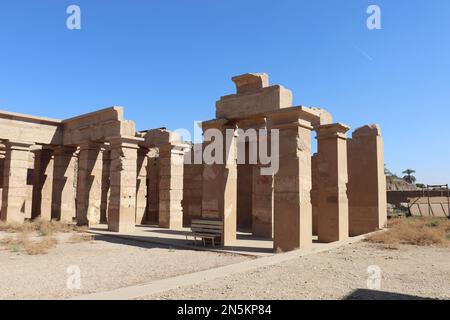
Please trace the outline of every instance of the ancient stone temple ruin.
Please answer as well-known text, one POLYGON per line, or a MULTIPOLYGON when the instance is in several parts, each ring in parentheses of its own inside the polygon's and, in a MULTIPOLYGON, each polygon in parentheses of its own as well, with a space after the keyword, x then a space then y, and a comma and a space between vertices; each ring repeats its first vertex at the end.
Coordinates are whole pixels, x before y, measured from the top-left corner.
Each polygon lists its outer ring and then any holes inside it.
POLYGON ((205 142, 198 144, 182 141, 181 136, 164 128, 137 132, 133 121, 125 120, 122 107, 113 107, 65 120, 58 120, 0 111, 0 168, 1 220, 18 223, 39 217, 46 220, 54 219, 90 226, 106 224, 111 232, 133 232, 136 225, 157 224, 162 228, 174 229, 189 228, 192 218, 210 219, 223 221, 222 245, 233 246, 238 229, 250 230, 254 236, 273 240, 274 250, 287 251, 312 245, 313 235, 321 242, 334 242, 382 228, 386 221, 386 194, 382 137, 379 125, 367 125, 355 130, 350 138, 346 137, 349 126, 333 122, 331 114, 323 109, 292 105, 292 92, 279 85, 270 86, 267 74, 245 74, 233 78, 237 92, 220 98, 216 105, 216 118, 201 123, 205 142), (215 163, 193 160, 202 156, 214 140, 208 138, 210 129, 224 133, 223 163, 215 163), (278 169, 272 174, 261 174, 271 165, 258 156, 252 161, 237 161, 239 158, 248 160, 250 151, 262 139, 267 139, 270 150, 278 162, 278 169), (312 154, 312 139, 314 131, 317 139, 317 153, 312 154), (248 135, 249 129, 265 132, 267 135, 248 135), (276 144, 272 144, 275 133, 277 138, 276 144))

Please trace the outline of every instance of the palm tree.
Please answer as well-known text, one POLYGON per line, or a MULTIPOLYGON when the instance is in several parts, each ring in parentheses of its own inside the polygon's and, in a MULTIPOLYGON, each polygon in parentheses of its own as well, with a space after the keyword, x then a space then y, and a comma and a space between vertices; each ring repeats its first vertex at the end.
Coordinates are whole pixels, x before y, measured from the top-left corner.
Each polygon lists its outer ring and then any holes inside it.
POLYGON ((416 172, 415 170, 411 169, 407 169, 401 173, 405 174, 404 178, 402 179, 411 184, 414 184, 416 180, 416 176, 415 178, 412 174, 416 172))

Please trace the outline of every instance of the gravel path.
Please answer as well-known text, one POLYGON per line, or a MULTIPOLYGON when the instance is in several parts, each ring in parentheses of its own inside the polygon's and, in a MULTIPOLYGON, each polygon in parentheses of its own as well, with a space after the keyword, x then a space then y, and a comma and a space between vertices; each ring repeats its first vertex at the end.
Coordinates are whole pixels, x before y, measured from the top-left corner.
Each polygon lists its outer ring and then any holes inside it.
POLYGON ((181 250, 176 250, 161 246, 136 242, 104 237, 96 241, 73 244, 61 243, 47 254, 34 256, 4 250, 0 250, 0 299, 55 299, 66 298, 89 293, 106 291, 118 288, 151 282, 151 281, 199 271, 239 262, 250 259, 242 256, 201 251, 181 250), (81 273, 81 290, 68 290, 66 284, 68 277, 67 270, 68 266, 79 266, 81 273))
POLYGON ((150 299, 303 299, 343 299, 353 294, 352 298, 380 298, 384 299, 401 298, 407 298, 376 291, 376 292, 359 291, 358 289, 366 289, 368 276, 367 268, 372 265, 377 265, 382 269, 381 291, 414 296, 446 299, 450 299, 450 249, 444 248, 402 246, 397 250, 387 250, 371 244, 362 242, 325 252, 311 255, 272 266, 261 268, 254 271, 227 277, 145 298, 150 299))

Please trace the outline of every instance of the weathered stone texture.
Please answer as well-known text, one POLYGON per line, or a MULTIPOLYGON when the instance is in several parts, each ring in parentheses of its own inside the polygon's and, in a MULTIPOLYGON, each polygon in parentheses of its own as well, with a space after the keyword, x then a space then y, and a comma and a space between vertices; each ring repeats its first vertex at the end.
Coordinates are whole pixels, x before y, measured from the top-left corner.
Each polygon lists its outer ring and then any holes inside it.
POLYGON ((100 223, 102 191, 102 172, 104 144, 90 142, 81 144, 78 157, 78 164, 77 203, 77 223, 80 225, 95 225, 100 223))
POLYGON ((24 221, 25 217, 25 208, 27 196, 27 175, 29 160, 29 155, 31 143, 8 141, 10 142, 5 143, 5 156, 4 167, 2 201, 1 220, 9 222, 16 222, 20 223, 24 221))
POLYGON ((381 135, 381 131, 378 125, 368 125, 353 131, 352 138, 348 140, 348 168, 349 180, 348 187, 349 209, 349 227, 351 236, 367 233, 384 227, 387 220, 386 193, 386 180, 384 172, 384 162, 383 141, 381 135))
POLYGON ((176 144, 174 145, 171 144, 159 147, 159 177, 160 181, 159 186, 159 223, 160 227, 174 229, 180 229, 183 225, 183 211, 182 207, 183 187, 184 153, 185 145, 176 144))
POLYGON ((75 205, 76 185, 75 181, 76 177, 75 174, 77 155, 77 149, 73 147, 60 147, 55 148, 54 153, 53 193, 52 214, 52 218, 64 222, 72 222, 76 215, 75 205))
POLYGON ((201 156, 202 144, 191 146, 190 150, 185 155, 183 189, 183 198, 182 202, 183 212, 183 226, 190 226, 192 219, 201 218, 202 204, 203 164, 195 164, 194 162, 195 152, 200 153, 201 156))
POLYGON ((330 124, 316 127, 318 144, 318 150, 316 168, 317 187, 318 231, 318 239, 322 242, 331 242, 345 240, 348 236, 349 232, 348 223, 348 209, 347 186, 348 179, 347 166, 347 150, 346 133, 349 128, 341 124, 330 124))
POLYGON ((111 156, 110 175, 110 196, 108 210, 108 230, 118 232, 132 232, 135 230, 136 214, 136 182, 137 162, 138 138, 133 138, 118 137, 110 139, 111 156))
POLYGON ((274 250, 279 251, 288 251, 310 246, 312 243, 312 209, 310 196, 311 188, 311 132, 312 128, 309 122, 299 119, 280 118, 282 119, 273 118, 272 129, 278 129, 280 137, 280 150, 279 161, 280 167, 274 178, 274 250))

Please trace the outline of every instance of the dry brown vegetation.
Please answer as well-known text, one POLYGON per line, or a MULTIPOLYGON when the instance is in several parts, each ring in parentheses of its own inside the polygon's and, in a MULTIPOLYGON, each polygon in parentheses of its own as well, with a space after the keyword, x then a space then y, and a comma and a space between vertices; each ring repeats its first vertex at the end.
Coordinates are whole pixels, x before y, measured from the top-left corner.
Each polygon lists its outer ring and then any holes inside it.
POLYGON ((28 221, 23 224, 0 222, 0 231, 15 234, 0 240, 0 247, 1 247, 14 252, 24 252, 30 255, 45 254, 47 253, 49 249, 53 248, 57 245, 57 241, 54 236, 58 233, 65 233, 76 232, 68 240, 69 243, 76 243, 93 240, 91 235, 79 233, 85 231, 85 228, 80 228, 74 225, 55 221, 45 221, 38 218, 30 222, 28 221))
POLYGON ((86 242, 90 241, 94 239, 93 235, 89 234, 81 233, 77 233, 72 235, 71 236, 67 241, 67 243, 77 243, 86 242))
POLYGON ((412 217, 410 218, 397 218, 391 219, 388 223, 388 230, 383 232, 376 233, 367 237, 367 241, 384 245, 387 248, 396 249, 401 244, 424 246, 450 246, 450 220, 445 218, 420 218, 412 217))

